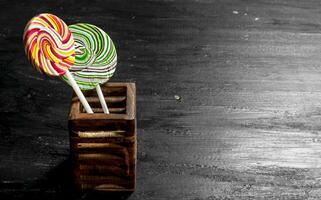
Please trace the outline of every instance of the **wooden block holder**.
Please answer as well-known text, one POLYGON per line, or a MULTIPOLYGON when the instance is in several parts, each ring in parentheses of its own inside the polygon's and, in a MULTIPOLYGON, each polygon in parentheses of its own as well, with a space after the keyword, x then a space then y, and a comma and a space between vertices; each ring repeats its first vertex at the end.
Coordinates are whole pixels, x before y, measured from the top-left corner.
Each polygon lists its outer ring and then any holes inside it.
POLYGON ((73 169, 74 181, 76 188, 82 191, 86 191, 91 190, 103 192, 132 192, 135 190, 136 168, 137 141, 136 130, 136 104, 135 83, 108 83, 101 87, 111 114, 104 114, 96 92, 94 89, 84 93, 95 114, 87 114, 80 103, 78 98, 74 96, 72 99, 69 117, 69 123, 70 145, 72 165, 73 169))

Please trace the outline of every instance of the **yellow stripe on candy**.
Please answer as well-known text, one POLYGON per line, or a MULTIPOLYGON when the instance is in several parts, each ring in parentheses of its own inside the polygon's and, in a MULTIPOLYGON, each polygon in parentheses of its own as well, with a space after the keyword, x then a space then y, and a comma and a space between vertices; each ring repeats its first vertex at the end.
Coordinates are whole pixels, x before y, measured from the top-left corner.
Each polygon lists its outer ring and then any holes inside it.
POLYGON ((74 50, 70 50, 68 51, 59 49, 55 49, 55 52, 59 55, 63 57, 63 56, 68 57, 72 56, 75 52, 74 50))
POLYGON ((49 59, 55 63, 59 63, 61 60, 61 59, 55 56, 52 52, 50 48, 50 46, 46 46, 47 52, 46 50, 46 54, 47 54, 49 59))
POLYGON ((75 57, 68 57, 64 60, 70 64, 73 64, 75 61, 75 57))

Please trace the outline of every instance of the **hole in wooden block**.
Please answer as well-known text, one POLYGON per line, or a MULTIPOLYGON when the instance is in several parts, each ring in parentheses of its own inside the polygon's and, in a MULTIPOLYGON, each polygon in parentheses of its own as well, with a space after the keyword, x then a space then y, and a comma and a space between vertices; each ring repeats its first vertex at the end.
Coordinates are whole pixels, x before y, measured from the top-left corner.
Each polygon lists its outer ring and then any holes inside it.
POLYGON ((91 176, 87 175, 89 176, 79 176, 78 178, 78 182, 80 185, 82 189, 93 188, 101 190, 124 189, 127 188, 132 188, 133 186, 133 182, 128 180, 127 178, 123 178, 116 176, 91 176), (106 184, 106 183, 110 183, 111 184, 106 184))
MULTIPOLYGON (((114 96, 126 96, 127 92, 127 88, 124 86, 120 86, 104 87, 102 84, 101 89, 102 91, 105 96, 105 97, 114 96)), ((89 90, 84 92, 85 96, 92 97, 98 97, 97 93, 95 89, 91 90, 89 90)))
POLYGON ((80 131, 76 133, 79 137, 84 138, 93 138, 110 137, 125 137, 126 135, 126 131, 124 130, 115 130, 113 131, 80 131))
MULTIPOLYGON (((127 88, 125 87, 103 87, 102 89, 103 95, 104 93, 106 103, 109 110, 110 114, 126 114, 126 102, 127 88)), ((97 94, 95 90, 94 90, 83 92, 94 113, 103 113, 103 110, 97 94)), ((86 113, 86 112, 82 105, 80 103, 80 109, 81 113, 86 113)))
POLYGON ((79 122, 75 128, 73 132, 75 136, 77 136, 81 138, 98 138, 125 137, 132 136, 134 135, 133 126, 131 126, 130 121, 114 120, 93 120, 91 121, 89 120, 85 123, 79 122))
POLYGON ((124 169, 121 167, 113 165, 91 165, 81 164, 83 165, 79 165, 79 167, 75 170, 79 170, 79 173, 82 174, 91 175, 106 176, 111 175, 122 176, 126 176, 128 175, 126 169, 124 169))

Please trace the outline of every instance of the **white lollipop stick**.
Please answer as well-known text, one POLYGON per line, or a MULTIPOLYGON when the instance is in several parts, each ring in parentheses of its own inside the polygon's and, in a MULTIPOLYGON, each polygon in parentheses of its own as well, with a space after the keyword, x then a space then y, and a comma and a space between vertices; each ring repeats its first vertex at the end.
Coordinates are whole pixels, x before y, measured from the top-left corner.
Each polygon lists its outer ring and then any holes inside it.
MULTIPOLYGON (((97 84, 96 87, 96 91, 98 95, 102 108, 105 114, 109 114, 109 110, 107 105, 103 94, 101 88, 99 84, 97 84)), ((89 66, 92 65, 96 58, 96 55, 94 54, 90 54, 94 57, 93 58, 90 64, 89 65, 89 66)))
POLYGON ((83 106, 87 113, 88 113, 92 114, 93 112, 90 106, 84 96, 80 89, 69 70, 68 71, 67 69, 65 74, 66 74, 69 81, 71 85, 78 97, 83 106))
MULTIPOLYGON (((96 87, 96 91, 98 95, 102 108, 105 114, 109 114, 109 110, 107 105, 103 94, 99 83, 98 85, 97 83, 96 87)), ((96 55, 94 54, 90 54, 94 57, 93 58, 89 66, 92 65, 96 58, 96 55)))
POLYGON ((105 99, 100 86, 101 85, 97 84, 96 89, 98 96, 104 112, 105 114, 109 114, 109 112, 105 99))

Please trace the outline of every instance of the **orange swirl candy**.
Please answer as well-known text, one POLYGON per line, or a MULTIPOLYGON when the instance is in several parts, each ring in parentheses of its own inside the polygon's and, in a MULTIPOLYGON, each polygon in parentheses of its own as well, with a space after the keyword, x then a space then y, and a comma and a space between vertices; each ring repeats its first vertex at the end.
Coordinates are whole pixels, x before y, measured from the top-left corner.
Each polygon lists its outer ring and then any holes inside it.
POLYGON ((44 73, 51 76, 60 76, 64 75, 66 71, 74 64, 75 60, 75 53, 74 40, 70 31, 65 23, 61 19, 54 15, 45 13, 47 14, 41 14, 32 18, 27 24, 24 31, 23 40, 25 48, 25 52, 28 58, 31 63, 39 72, 44 73))

